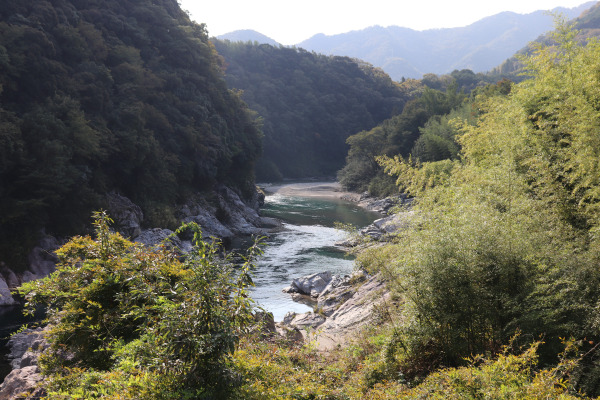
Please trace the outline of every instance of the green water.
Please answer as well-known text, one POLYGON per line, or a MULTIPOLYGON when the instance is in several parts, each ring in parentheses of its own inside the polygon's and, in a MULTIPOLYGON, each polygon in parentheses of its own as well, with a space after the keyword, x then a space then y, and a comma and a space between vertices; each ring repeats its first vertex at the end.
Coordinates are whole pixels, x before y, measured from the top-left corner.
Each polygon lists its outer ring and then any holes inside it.
POLYGON ((301 312, 311 311, 310 307, 293 301, 290 295, 282 292, 282 289, 290 284, 294 278, 319 272, 328 271, 334 274, 350 274, 354 267, 354 260, 342 249, 334 244, 346 238, 346 233, 335 228, 335 221, 360 227, 368 225, 381 216, 375 213, 368 212, 350 202, 332 198, 323 198, 276 195, 266 196, 265 205, 261 211, 261 215, 278 218, 283 221, 285 229, 269 238, 264 249, 264 254, 258 262, 254 278, 256 286, 251 296, 263 307, 273 313, 276 321, 281 321, 288 311, 301 312))

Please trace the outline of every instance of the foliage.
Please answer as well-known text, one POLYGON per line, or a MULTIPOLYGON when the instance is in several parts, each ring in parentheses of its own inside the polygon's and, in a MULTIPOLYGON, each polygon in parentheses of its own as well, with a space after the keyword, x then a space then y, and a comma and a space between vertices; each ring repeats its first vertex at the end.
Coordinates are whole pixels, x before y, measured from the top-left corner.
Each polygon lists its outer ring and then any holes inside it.
MULTIPOLYGON (((140 398, 136 392, 142 390, 143 398, 197 398, 209 393, 229 390, 235 379, 227 363, 241 335, 252 319, 252 303, 246 289, 253 284, 249 274, 252 265, 249 257, 239 270, 220 256, 219 245, 202 242, 200 229, 196 224, 183 225, 176 233, 192 230, 194 247, 189 253, 179 254, 168 242, 156 248, 149 248, 131 242, 108 230, 109 219, 104 212, 95 215, 95 239, 88 237, 75 237, 56 252, 61 260, 56 272, 44 279, 24 284, 19 290, 27 301, 26 308, 31 311, 41 304, 47 307, 50 349, 40 360, 43 373, 50 377, 49 398, 67 398, 78 393, 85 398, 121 398, 121 393, 129 393, 132 398, 140 398)), ((259 251, 256 245, 250 253, 251 258, 259 251)))
POLYGON ((537 358, 537 350, 540 344, 538 341, 526 350, 516 355, 505 352, 495 360, 484 359, 480 357, 476 357, 470 360, 472 366, 443 370, 432 374, 420 385, 404 394, 402 398, 419 399, 530 399, 575 399, 583 397, 573 392, 567 378, 577 361, 565 357, 556 367, 542 370, 536 370, 537 358))
POLYGON ((572 356, 575 349, 570 342, 556 367, 539 369, 537 352, 540 342, 535 342, 525 350, 518 349, 512 353, 507 347, 497 358, 473 357, 469 359, 469 365, 464 367, 443 369, 432 374, 420 383, 410 386, 398 367, 401 363, 394 353, 393 332, 388 325, 360 337, 344 348, 323 353, 308 348, 282 343, 265 342, 246 337, 235 357, 235 363, 246 378, 244 384, 237 389, 236 396, 246 399, 327 399, 333 400, 372 399, 532 399, 576 399, 585 397, 573 391, 572 384, 568 379, 578 361, 572 356))
POLYGON ((271 45, 214 40, 215 47, 225 60, 227 81, 230 86, 242 90, 242 98, 263 117, 264 145, 263 155, 257 166, 257 179, 274 180, 282 177, 293 178, 333 175, 343 164, 347 151, 346 139, 350 134, 370 128, 402 110, 410 95, 404 88, 396 84, 382 71, 360 60, 316 54, 297 48, 275 47, 271 45))
POLYGON ((211 189, 216 182, 234 185, 247 195, 252 188, 254 162, 261 150, 261 136, 257 120, 235 92, 226 89, 218 55, 209 41, 205 26, 193 23, 174 0, 159 0, 151 2, 108 0, 99 7, 95 1, 5 0, 0 5, 0 208, 0 260, 11 263, 24 262, 28 242, 36 240, 37 233, 44 227, 49 234, 65 236, 85 232, 88 217, 93 209, 103 207, 105 193, 116 190, 141 206, 150 225, 157 209, 172 212, 175 203, 184 201, 192 192, 211 189))
POLYGON ((375 158, 383 156, 396 156, 407 157, 411 154, 417 157, 422 157, 425 162, 455 157, 458 150, 454 140, 457 130, 451 126, 450 121, 460 115, 470 114, 470 106, 462 104, 467 97, 454 80, 444 92, 426 87, 420 97, 407 103, 401 114, 385 121, 369 131, 363 131, 349 137, 347 141, 350 147, 346 160, 346 164, 338 173, 339 182, 348 190, 357 191, 369 190, 373 195, 385 195, 398 190, 393 187, 393 181, 387 177, 375 158), (387 185, 381 185, 382 180, 387 185))
POLYGON ((600 274, 597 267, 600 256, 597 233, 599 224, 598 172, 599 72, 600 46, 594 41, 583 47, 575 41, 576 33, 560 23, 554 37, 558 47, 539 47, 535 54, 523 60, 532 78, 512 87, 508 96, 500 93, 476 100, 481 113, 476 124, 463 124, 457 139, 461 147, 461 158, 453 162, 416 163, 401 157, 381 159, 386 169, 399 177, 399 184, 418 196, 415 218, 410 228, 398 234, 396 250, 373 251, 358 259, 369 269, 384 268, 405 304, 400 326, 406 371, 425 374, 434 366, 455 366, 463 364, 464 358, 476 353, 498 354, 518 330, 530 341, 543 335, 545 344, 538 346, 541 365, 554 365, 563 337, 581 338, 584 353, 590 349, 590 355, 580 361, 575 384, 590 395, 598 395, 597 360, 594 344, 598 342, 598 305, 600 274))

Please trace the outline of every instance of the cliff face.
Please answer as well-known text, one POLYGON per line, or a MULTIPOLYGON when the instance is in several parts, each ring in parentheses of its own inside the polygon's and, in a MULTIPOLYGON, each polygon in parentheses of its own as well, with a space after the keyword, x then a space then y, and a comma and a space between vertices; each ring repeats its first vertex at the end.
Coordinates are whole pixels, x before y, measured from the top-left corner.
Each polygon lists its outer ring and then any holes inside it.
POLYGON ((236 94, 228 90, 224 82, 219 57, 209 41, 204 25, 193 24, 174 0, 141 1, 137 0, 7 0, 0 2, 0 210, 0 260, 21 269, 26 265, 27 255, 38 241, 42 230, 57 237, 86 232, 92 210, 108 207, 106 193, 117 192, 131 199, 144 214, 145 227, 176 225, 176 204, 184 204, 199 191, 211 197, 217 186, 225 184, 238 191, 246 201, 253 193, 253 164, 260 151, 261 135, 252 114, 236 94))

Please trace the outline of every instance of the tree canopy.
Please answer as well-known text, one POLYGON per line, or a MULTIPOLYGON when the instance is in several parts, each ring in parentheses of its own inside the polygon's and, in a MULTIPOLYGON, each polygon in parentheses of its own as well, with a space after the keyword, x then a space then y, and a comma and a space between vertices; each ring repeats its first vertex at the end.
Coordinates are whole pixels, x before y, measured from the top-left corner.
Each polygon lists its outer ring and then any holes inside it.
POLYGON ((7 0, 0 4, 0 180, 0 260, 22 259, 23 243, 34 240, 40 228, 59 235, 83 232, 92 210, 102 206, 105 193, 118 190, 143 208, 151 225, 167 219, 170 208, 194 192, 209 189, 217 182, 229 183, 247 194, 252 189, 254 162, 261 150, 261 134, 256 119, 237 94, 227 89, 218 57, 203 25, 192 22, 174 0, 146 2, 134 0, 97 2, 81 0, 7 0))
POLYGON ((582 358, 572 376, 580 389, 591 395, 599 394, 597 342, 600 338, 598 333, 600 276, 597 266, 600 255, 598 237, 600 199, 598 189, 600 107, 598 87, 600 46, 596 40, 583 45, 576 41, 576 32, 563 23, 554 34, 556 46, 538 46, 533 54, 522 59, 531 78, 513 86, 510 94, 498 93, 479 98, 480 113, 476 124, 462 124, 457 139, 461 147, 460 158, 454 162, 434 161, 414 165, 399 157, 380 159, 386 170, 398 177, 398 183, 417 197, 416 217, 412 227, 399 234, 396 253, 397 257, 387 258, 378 249, 363 256, 363 263, 375 265, 371 260, 383 257, 376 265, 382 266, 405 301, 398 341, 404 352, 401 358, 413 366, 434 362, 447 366, 460 365, 464 357, 477 353, 495 353, 519 332, 521 338, 543 337, 545 343, 539 348, 540 360, 545 366, 555 363, 564 339, 571 337, 580 340, 582 358))

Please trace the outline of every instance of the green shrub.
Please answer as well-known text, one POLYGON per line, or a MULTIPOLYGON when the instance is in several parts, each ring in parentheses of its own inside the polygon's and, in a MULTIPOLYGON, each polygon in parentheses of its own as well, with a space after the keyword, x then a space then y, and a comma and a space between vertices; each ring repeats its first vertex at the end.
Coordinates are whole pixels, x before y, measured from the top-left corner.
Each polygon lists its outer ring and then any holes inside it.
MULTIPOLYGON (((226 391, 236 374, 227 366, 240 336, 252 318, 252 302, 246 291, 252 283, 249 273, 252 266, 249 258, 241 268, 236 268, 223 257, 217 244, 202 242, 200 228, 194 224, 184 225, 176 233, 192 230, 194 249, 183 255, 167 244, 152 248, 130 242, 108 229, 110 220, 105 213, 96 213, 95 220, 96 238, 77 236, 57 251, 60 261, 56 272, 44 279, 24 284, 19 290, 27 301, 27 309, 31 311, 40 304, 47 306, 50 351, 40 359, 42 370, 50 379, 50 398, 76 393, 83 393, 83 398, 110 398, 122 391, 130 391, 148 381, 154 382, 145 388, 148 398, 182 398, 191 393, 198 398, 199 394, 226 391), (164 390, 173 395, 161 397, 164 390)), ((259 251, 255 245, 251 252, 251 258, 259 251)))

